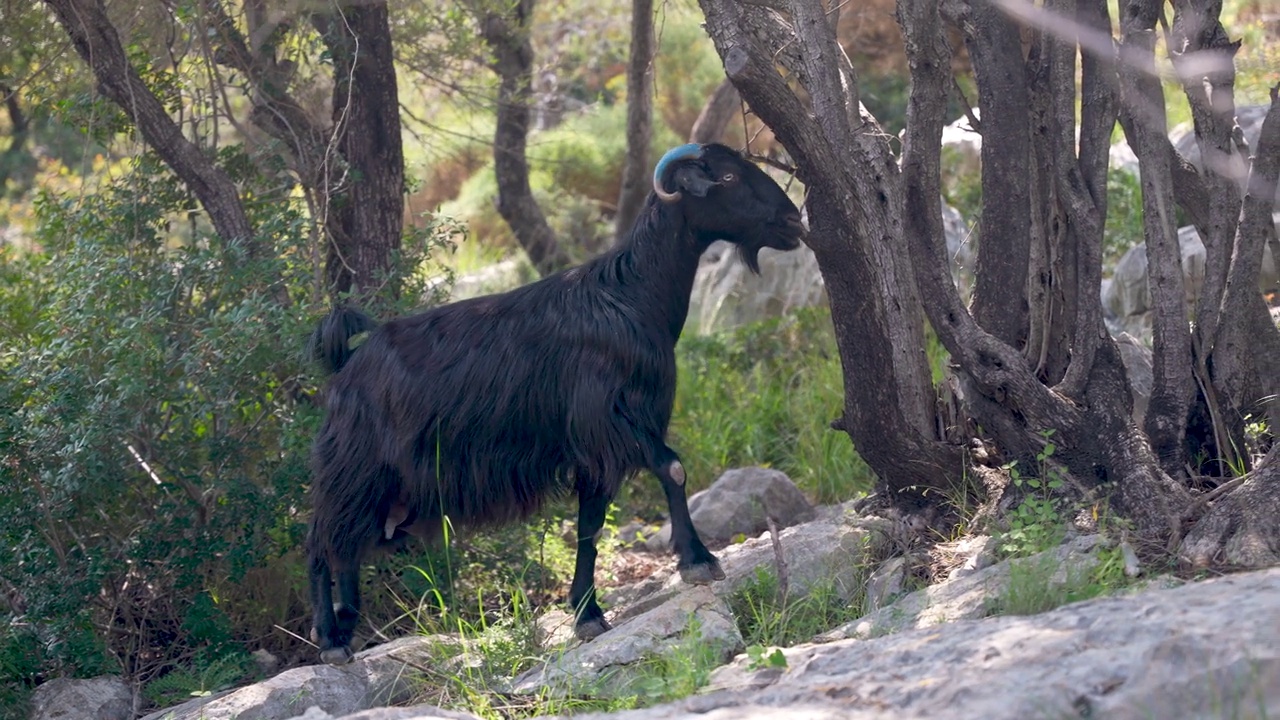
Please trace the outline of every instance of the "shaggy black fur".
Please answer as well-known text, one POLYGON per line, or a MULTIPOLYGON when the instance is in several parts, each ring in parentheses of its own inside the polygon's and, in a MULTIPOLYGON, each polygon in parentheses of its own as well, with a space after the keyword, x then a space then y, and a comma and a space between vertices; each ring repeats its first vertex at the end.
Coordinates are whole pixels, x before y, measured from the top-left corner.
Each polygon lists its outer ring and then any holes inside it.
POLYGON ((333 375, 327 394, 327 415, 313 446, 313 516, 308 540, 315 638, 325 662, 346 663, 359 610, 358 567, 365 552, 408 535, 437 537, 442 516, 465 526, 506 523, 530 516, 548 498, 573 491, 579 498, 577 562, 568 600, 578 612, 577 634, 588 639, 609 629, 594 592, 595 542, 608 505, 627 476, 647 468, 659 478, 668 502, 679 569, 686 582, 707 583, 724 577, 716 559, 704 546, 690 522, 680 458, 665 442, 676 385, 675 346, 683 327, 700 254, 717 238, 732 241, 754 272, 761 247, 794 250, 803 234, 798 209, 771 178, 727 146, 707 145, 698 158, 682 160, 663 170, 664 190, 678 189, 683 197, 664 203, 652 193, 632 230, 616 247, 587 263, 506 293, 469 299, 378 325, 358 311, 339 307, 321 322, 312 339, 312 351, 333 375), (335 574, 341 603, 334 607, 331 584, 335 574), (353 351, 351 337, 367 331, 367 338, 353 351))

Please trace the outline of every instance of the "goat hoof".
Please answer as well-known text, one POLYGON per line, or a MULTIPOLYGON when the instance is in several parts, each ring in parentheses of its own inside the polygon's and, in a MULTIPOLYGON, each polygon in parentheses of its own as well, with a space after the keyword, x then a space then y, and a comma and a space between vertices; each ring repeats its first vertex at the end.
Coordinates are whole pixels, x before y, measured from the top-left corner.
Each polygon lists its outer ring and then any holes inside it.
POLYGON ((327 664, 335 666, 339 666, 344 665, 352 661, 353 655, 349 647, 345 646, 330 648, 321 651, 320 656, 322 661, 327 664))
POLYGON ((611 625, 602 617, 586 620, 574 626, 574 632, 576 637, 581 641, 586 642, 594 639, 611 629, 611 625))
POLYGON ((679 568, 681 579, 685 584, 696 585, 706 585, 718 580, 725 580, 725 574, 716 560, 679 568))

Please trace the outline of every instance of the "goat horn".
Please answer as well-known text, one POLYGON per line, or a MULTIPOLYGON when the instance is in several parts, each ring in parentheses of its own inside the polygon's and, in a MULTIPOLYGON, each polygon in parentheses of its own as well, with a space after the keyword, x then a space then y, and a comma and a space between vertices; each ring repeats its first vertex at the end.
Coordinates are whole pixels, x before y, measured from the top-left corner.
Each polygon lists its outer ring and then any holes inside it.
POLYGON ((703 145, 696 143, 690 143, 670 149, 659 161, 655 167, 653 182, 653 188, 655 193, 663 202, 670 203, 678 201, 681 197, 681 192, 677 191, 673 193, 666 192, 663 186, 663 178, 667 169, 677 161, 699 157, 703 150, 703 145))

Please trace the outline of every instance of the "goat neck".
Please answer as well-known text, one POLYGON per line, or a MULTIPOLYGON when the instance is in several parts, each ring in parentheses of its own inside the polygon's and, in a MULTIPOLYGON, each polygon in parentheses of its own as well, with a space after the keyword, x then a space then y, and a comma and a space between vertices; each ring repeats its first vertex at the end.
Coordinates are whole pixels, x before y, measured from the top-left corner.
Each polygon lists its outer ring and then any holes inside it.
POLYGON ((629 233, 620 241, 614 263, 616 286, 636 308, 642 310, 642 317, 663 321, 673 341, 679 338, 687 316, 693 286, 701 255, 710 244, 701 240, 687 223, 680 207, 659 202, 652 196, 629 233))

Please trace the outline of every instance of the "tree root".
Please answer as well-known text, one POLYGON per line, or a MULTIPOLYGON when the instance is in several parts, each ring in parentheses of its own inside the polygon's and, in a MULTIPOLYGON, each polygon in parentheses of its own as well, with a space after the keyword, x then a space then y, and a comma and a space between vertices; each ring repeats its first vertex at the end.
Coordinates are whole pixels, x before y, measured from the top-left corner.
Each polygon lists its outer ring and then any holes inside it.
POLYGON ((1179 554, 1179 561, 1194 568, 1217 567, 1261 567, 1280 564, 1280 453, 1273 450, 1268 458, 1253 472, 1243 478, 1233 490, 1213 501, 1208 511, 1194 526, 1183 540, 1179 554))

